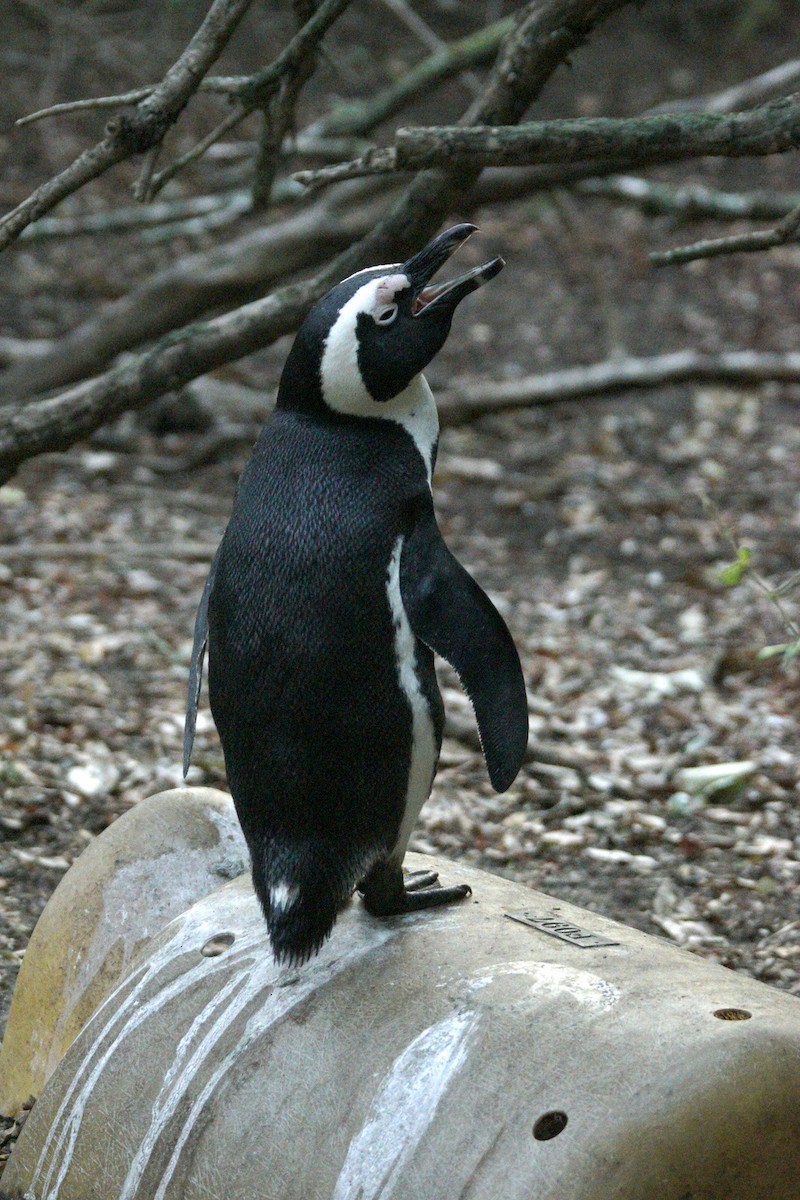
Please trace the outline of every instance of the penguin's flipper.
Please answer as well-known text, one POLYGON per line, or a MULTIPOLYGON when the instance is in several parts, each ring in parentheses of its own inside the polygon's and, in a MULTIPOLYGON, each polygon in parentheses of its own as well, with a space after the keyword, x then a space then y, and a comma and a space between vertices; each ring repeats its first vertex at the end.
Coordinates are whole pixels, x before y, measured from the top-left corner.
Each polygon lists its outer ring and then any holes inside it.
POLYGON ((507 627, 489 598, 449 551, 438 528, 432 506, 426 508, 405 539, 400 564, 400 591, 411 628, 418 638, 448 662, 457 673, 473 705, 491 783, 497 792, 505 791, 514 780, 522 764, 528 742, 528 713, 525 686, 518 653, 507 627))
POLYGON ((185 779, 189 768, 195 732, 198 705, 202 682, 204 660, 208 639, 208 615, 209 599, 215 577, 219 553, 218 549, 212 562, 199 604, 195 620, 193 645, 188 684, 187 704, 184 728, 183 751, 183 774, 185 779))

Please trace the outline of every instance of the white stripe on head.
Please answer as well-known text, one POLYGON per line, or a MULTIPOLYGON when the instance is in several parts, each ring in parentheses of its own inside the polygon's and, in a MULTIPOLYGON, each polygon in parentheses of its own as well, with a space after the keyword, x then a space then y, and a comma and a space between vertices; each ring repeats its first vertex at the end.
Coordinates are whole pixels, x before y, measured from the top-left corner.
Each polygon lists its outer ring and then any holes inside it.
POLYGON ((320 369, 322 393, 325 404, 334 411, 348 415, 392 420, 403 426, 412 437, 424 461, 429 481, 432 470, 432 454, 439 432, 438 416, 433 396, 423 374, 417 375, 406 389, 388 401, 376 401, 365 386, 359 369, 357 326, 359 313, 374 315, 391 303, 394 293, 409 286, 408 276, 396 273, 371 279, 360 288, 341 309, 325 341, 320 369))
POLYGON ((346 282, 359 276, 377 271, 384 271, 388 273, 394 273, 398 271, 400 264, 389 264, 385 265, 380 265, 372 267, 363 268, 347 277, 341 282, 346 282))
POLYGON ((375 401, 363 383, 358 362, 358 346, 357 325, 359 315, 364 314, 373 317, 390 302, 394 293, 410 286, 408 278, 400 273, 371 279, 356 291, 341 309, 326 338, 321 363, 321 383, 324 401, 330 408, 342 413, 361 416, 387 416, 386 404, 375 401))

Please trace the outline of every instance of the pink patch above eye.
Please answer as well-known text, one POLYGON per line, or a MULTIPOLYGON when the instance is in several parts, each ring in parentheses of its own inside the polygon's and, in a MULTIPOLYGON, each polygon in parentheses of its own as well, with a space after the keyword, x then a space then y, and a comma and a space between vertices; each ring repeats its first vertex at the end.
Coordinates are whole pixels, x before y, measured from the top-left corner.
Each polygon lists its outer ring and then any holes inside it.
POLYGON ((384 278, 377 287, 375 300, 376 306, 384 307, 393 304, 395 300, 395 294, 399 291, 403 290, 410 286, 410 282, 407 276, 402 274, 397 274, 384 278))

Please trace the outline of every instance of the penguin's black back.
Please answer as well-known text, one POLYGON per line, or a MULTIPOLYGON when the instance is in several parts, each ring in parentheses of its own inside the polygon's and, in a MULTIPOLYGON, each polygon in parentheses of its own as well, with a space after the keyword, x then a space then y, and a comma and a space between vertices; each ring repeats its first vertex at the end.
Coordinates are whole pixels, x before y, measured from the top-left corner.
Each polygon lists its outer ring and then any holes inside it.
MULTIPOLYGON (((253 859, 254 881, 270 921, 268 887, 279 879, 302 888, 313 909, 316 892, 322 929, 298 931, 298 939, 320 943, 333 923, 321 911, 342 902, 361 873, 394 845, 405 805, 412 737, 412 712, 398 678, 393 617, 387 594, 388 567, 398 537, 409 529, 419 497, 429 493, 425 464, 410 435, 395 422, 342 416, 311 416, 278 409, 267 422, 241 480, 232 515, 221 545, 209 602, 209 684, 211 707, 224 749, 229 783, 253 859)), ((442 712, 430 650, 417 642, 417 674, 431 710, 437 746, 441 738, 442 712)))

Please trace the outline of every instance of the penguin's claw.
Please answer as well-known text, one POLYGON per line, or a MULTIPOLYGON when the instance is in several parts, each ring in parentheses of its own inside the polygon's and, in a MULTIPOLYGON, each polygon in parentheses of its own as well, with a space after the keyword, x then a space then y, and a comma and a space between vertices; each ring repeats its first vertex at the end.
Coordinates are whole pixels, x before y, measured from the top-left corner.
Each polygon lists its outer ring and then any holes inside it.
POLYGON ((438 884, 438 873, 433 871, 425 870, 406 873, 403 880, 406 893, 415 892, 438 884))

